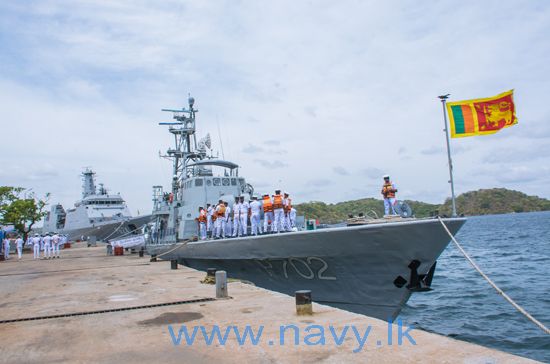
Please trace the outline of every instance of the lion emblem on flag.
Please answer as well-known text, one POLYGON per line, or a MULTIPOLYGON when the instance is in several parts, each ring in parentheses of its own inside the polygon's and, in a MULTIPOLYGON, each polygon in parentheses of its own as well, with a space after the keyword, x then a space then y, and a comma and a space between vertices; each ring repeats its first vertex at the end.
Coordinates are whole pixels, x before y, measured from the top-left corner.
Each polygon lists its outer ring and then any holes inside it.
POLYGON ((506 101, 501 101, 496 103, 485 103, 481 105, 476 105, 476 108, 480 111, 486 116, 487 126, 490 128, 498 128, 502 124, 507 125, 511 125, 513 122, 513 111, 511 103, 506 101))

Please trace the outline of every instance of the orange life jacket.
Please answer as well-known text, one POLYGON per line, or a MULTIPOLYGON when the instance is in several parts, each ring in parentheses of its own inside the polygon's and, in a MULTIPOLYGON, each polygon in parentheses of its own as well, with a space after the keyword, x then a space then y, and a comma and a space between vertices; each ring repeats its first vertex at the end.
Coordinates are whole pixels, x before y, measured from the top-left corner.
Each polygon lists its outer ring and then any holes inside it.
POLYGON ((212 220, 213 222, 216 221, 216 220, 218 216, 218 214, 216 210, 214 210, 212 214, 212 220))
POLYGON ((273 201, 273 209, 278 209, 283 208, 283 197, 279 194, 275 195, 274 194, 273 201))
POLYGON ((265 196, 263 199, 263 209, 264 213, 267 212, 273 212, 273 205, 269 196, 265 196))
POLYGON ((397 190, 393 188, 393 184, 390 182, 386 183, 385 182, 382 189, 382 193, 384 197, 385 198, 395 198, 395 192, 397 192, 397 190))
POLYGON ((204 210, 205 209, 201 210, 199 215, 198 220, 200 223, 206 223, 207 221, 206 211, 204 210))
POLYGON ((292 208, 292 204, 291 201, 293 201, 289 198, 287 198, 287 202, 284 208, 284 209, 286 213, 290 212, 292 208))
POLYGON ((218 216, 221 217, 225 217, 225 213, 226 209, 225 204, 224 206, 223 204, 219 206, 219 211, 217 213, 218 216))

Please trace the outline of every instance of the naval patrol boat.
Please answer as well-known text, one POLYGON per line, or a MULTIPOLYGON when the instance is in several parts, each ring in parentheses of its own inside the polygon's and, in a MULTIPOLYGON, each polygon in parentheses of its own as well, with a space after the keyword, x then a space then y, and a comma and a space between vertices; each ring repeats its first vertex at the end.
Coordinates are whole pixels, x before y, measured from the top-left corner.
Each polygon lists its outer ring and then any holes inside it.
POLYGON ((70 240, 86 240, 92 237, 102 241, 115 239, 124 236, 141 233, 141 228, 151 220, 151 215, 132 217, 126 202, 119 194, 109 194, 103 183, 96 187, 95 180, 95 172, 87 167, 82 174, 83 184, 82 199, 76 202, 73 207, 65 210, 61 204, 54 204, 44 218, 43 232, 58 232, 62 234, 67 234, 70 240))
MULTIPOLYGON (((199 206, 214 205, 221 199, 231 203, 235 196, 243 196, 247 199, 254 195, 254 189, 239 173, 239 166, 235 163, 217 158, 206 150, 211 147, 209 137, 196 142, 196 111, 193 98, 189 97, 188 108, 162 110, 173 113, 173 122, 159 123, 167 126, 176 144, 163 155, 174 163, 170 192, 164 192, 162 186, 154 186, 154 222, 146 235, 146 247, 148 254, 201 270, 212 268, 226 271, 229 277, 248 281, 260 287, 292 295, 298 290, 311 290, 313 301, 385 320, 396 317, 412 293, 430 290, 437 259, 449 243, 449 237, 437 219, 396 218, 367 220, 340 227, 214 240, 197 240, 198 228, 196 220, 199 206)), ((443 218, 451 233, 456 233, 465 222, 464 218, 443 218)))

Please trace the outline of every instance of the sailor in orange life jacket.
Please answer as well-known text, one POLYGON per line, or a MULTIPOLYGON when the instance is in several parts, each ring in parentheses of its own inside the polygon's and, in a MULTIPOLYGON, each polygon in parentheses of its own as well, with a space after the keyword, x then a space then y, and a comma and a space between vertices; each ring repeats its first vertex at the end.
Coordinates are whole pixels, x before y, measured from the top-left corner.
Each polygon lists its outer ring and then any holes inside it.
POLYGON ((292 210, 292 205, 291 200, 288 193, 286 191, 284 194, 283 204, 284 206, 284 229, 287 231, 291 231, 290 214, 291 208, 292 210))
POLYGON ((198 221, 200 239, 205 241, 206 237, 206 231, 207 217, 207 213, 202 206, 200 207, 199 208, 199 216, 196 220, 198 221))
POLYGON ((274 230, 278 233, 284 230, 283 223, 284 225, 284 208, 283 197, 280 190, 275 190, 275 195, 273 195, 273 199, 274 221, 274 230))
POLYGON ((264 194, 262 198, 263 209, 264 215, 264 228, 263 233, 273 232, 273 224, 274 220, 273 209, 273 204, 271 199, 268 194, 264 194), (269 226, 269 231, 268 229, 269 226))
POLYGON ((216 223, 216 237, 218 240, 221 236, 221 238, 225 238, 226 216, 226 210, 225 206, 224 201, 220 200, 217 206, 216 207, 216 212, 217 218, 216 223))
POLYGON ((392 215, 396 215, 394 207, 397 202, 395 195, 397 190, 394 184, 390 180, 390 176, 388 175, 383 176, 384 184, 381 192, 384 198, 384 203, 385 215, 389 215, 391 210, 392 215))

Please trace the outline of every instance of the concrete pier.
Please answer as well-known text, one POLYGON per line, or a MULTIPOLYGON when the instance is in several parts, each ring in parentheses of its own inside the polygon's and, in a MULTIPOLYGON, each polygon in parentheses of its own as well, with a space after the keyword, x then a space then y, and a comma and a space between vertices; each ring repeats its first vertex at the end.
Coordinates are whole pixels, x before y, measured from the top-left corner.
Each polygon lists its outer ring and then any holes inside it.
POLYGON ((63 250, 61 259, 33 261, 31 255, 25 254, 21 263, 15 259, 0 263, 0 320, 36 317, 151 305, 164 303, 173 305, 147 308, 0 324, 0 363, 98 362, 136 363, 145 362, 221 362, 226 363, 261 362, 298 362, 302 363, 335 362, 415 363, 422 362, 447 363, 508 363, 535 362, 520 357, 418 330, 408 331, 394 323, 389 331, 387 322, 313 303, 313 315, 297 316, 295 297, 272 292, 239 282, 232 282, 229 275, 228 291, 231 298, 216 300, 216 286, 200 283, 206 274, 183 266, 171 270, 171 261, 150 262, 147 257, 140 258, 137 253, 120 256, 106 256, 104 247, 87 247, 78 244, 71 249, 63 250), (224 346, 216 339, 209 345, 204 342, 201 325, 208 334, 216 325, 224 336, 227 328, 233 326, 224 346), (233 330, 240 330, 241 337, 248 325, 256 336, 262 326, 262 334, 256 346, 249 340, 240 346, 233 330), (182 324, 190 334, 198 326, 194 344, 186 345, 185 334, 179 335, 182 324), (342 336, 347 325, 347 334, 338 345, 334 340, 342 336), (359 338, 367 336, 362 348, 359 338), (285 340, 281 342, 281 331, 285 340))

